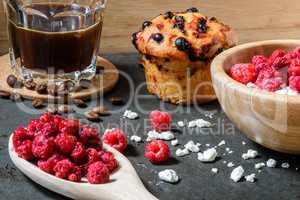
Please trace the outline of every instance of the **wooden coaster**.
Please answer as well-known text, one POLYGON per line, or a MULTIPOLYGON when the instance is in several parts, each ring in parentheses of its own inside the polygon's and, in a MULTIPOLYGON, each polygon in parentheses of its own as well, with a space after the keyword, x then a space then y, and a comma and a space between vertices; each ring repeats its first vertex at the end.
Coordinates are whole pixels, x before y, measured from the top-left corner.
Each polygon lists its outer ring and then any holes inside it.
MULTIPOLYGON (((119 72, 116 67, 109 61, 101 57, 98 57, 97 62, 97 66, 98 66, 104 69, 92 79, 92 86, 88 89, 82 89, 79 91, 74 92, 70 94, 70 97, 73 98, 87 99, 94 95, 103 94, 113 89, 119 78, 119 72)), ((52 100, 57 99, 62 97, 55 97, 51 95, 41 95, 34 91, 26 89, 25 87, 18 89, 9 87, 6 81, 8 75, 13 73, 10 66, 9 57, 7 53, 6 55, 0 57, 0 89, 12 93, 18 93, 27 99, 39 98, 44 99, 52 100)))

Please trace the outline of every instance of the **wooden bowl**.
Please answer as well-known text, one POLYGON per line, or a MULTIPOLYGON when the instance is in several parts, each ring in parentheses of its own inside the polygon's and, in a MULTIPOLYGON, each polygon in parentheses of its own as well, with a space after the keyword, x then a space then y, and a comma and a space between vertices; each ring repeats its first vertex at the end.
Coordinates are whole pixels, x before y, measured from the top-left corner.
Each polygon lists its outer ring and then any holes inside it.
POLYGON ((246 136, 252 140, 268 148, 281 152, 296 154, 300 154, 300 96, 291 96, 278 94, 248 87, 232 79, 226 72, 233 64, 246 62, 250 62, 253 56, 259 54, 269 56, 275 49, 291 50, 300 45, 300 40, 272 40, 249 43, 237 46, 226 51, 215 58, 211 66, 211 70, 213 85, 220 104, 227 115, 246 136))

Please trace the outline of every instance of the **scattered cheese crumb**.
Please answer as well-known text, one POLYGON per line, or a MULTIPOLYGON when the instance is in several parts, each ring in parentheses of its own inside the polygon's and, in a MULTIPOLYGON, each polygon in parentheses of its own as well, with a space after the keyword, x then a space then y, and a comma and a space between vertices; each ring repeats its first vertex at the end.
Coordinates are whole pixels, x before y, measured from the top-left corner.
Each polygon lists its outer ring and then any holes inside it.
POLYGON ((230 151, 230 148, 227 147, 225 150, 228 152, 230 151))
POLYGON ((179 127, 184 127, 185 125, 183 121, 178 121, 177 124, 179 127))
POLYGON ((233 170, 230 177, 234 182, 238 182, 243 176, 244 172, 244 170, 242 166, 240 166, 234 169, 233 170))
POLYGON ((215 161, 215 160, 217 156, 217 152, 215 148, 210 148, 212 149, 208 149, 202 153, 200 153, 202 152, 198 153, 198 160, 200 160, 202 162, 211 162, 215 161))
POLYGON ((200 151, 200 148, 196 145, 198 144, 195 144, 192 140, 190 141, 186 144, 184 145, 186 149, 187 149, 191 152, 192 152, 196 153, 200 151))
POLYGON ((242 145, 246 145, 246 142, 244 141, 242 141, 242 145))
POLYGON ((226 144, 225 140, 222 140, 218 145, 218 146, 222 146, 226 144))
POLYGON ((132 135, 130 139, 132 141, 138 143, 142 141, 141 137, 140 137, 136 135, 132 135))
POLYGON ((191 120, 188 124, 188 127, 191 128, 197 127, 200 128, 208 127, 212 127, 212 124, 208 121, 206 121, 202 119, 197 119, 192 121, 191 120))
POLYGON ((256 175, 257 174, 253 173, 247 176, 245 176, 246 181, 249 182, 254 183, 256 179, 256 175))
POLYGON ((228 166, 230 168, 235 166, 236 165, 232 162, 230 162, 227 164, 227 168, 228 166))
POLYGON ((231 151, 228 152, 228 154, 231 154, 235 152, 231 150, 231 151))
POLYGON ((260 169, 266 166, 265 163, 262 162, 260 163, 255 164, 255 169, 260 169))
POLYGON ((255 88, 257 86, 253 83, 249 82, 249 84, 248 82, 246 86, 251 88, 255 88))
POLYGON ((177 174, 174 170, 170 169, 166 169, 166 170, 161 171, 158 173, 159 179, 161 179, 163 181, 170 183, 177 183, 179 180, 179 178, 177 174))
POLYGON ((205 144, 206 147, 210 147, 210 144, 205 144))
POLYGON ((189 154, 189 150, 185 148, 183 149, 179 149, 181 148, 177 149, 175 153, 177 155, 175 156, 182 157, 189 154))
POLYGON ((124 118, 127 118, 133 120, 138 118, 139 117, 137 113, 130 110, 126 110, 123 115, 124 118))
POLYGON ((275 168, 277 163, 277 161, 273 159, 268 159, 266 163, 267 167, 271 168, 275 168))
POLYGON ((179 140, 175 139, 171 141, 171 145, 173 146, 177 146, 179 142, 177 141, 179 140))
POLYGON ((148 132, 148 136, 146 140, 149 142, 149 141, 158 139, 165 140, 170 141, 168 140, 173 140, 175 138, 174 134, 170 131, 160 132, 162 133, 157 132, 154 130, 148 132))
POLYGON ((212 173, 217 174, 218 172, 218 168, 213 168, 211 169, 212 173))
POLYGON ((281 166, 283 168, 289 168, 290 166, 290 164, 286 162, 284 163, 282 163, 281 166))
POLYGON ((242 154, 242 158, 246 160, 249 159, 253 159, 257 157, 258 153, 257 151, 250 149, 247 151, 247 153, 242 154))

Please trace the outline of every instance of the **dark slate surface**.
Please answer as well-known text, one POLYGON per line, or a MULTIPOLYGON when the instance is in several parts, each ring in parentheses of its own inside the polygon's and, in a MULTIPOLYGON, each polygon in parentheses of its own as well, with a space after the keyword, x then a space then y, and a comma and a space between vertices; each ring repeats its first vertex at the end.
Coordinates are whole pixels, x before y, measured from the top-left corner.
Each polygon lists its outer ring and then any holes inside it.
MULTIPOLYGON (((130 85, 123 76, 115 89, 104 97, 104 104, 112 110, 119 110, 114 114, 103 119, 100 128, 102 132, 111 123, 120 124, 131 135, 135 129, 145 139, 145 128, 149 130, 148 123, 143 123, 149 111, 160 107, 172 112, 174 121, 183 120, 190 120, 198 118, 204 118, 216 124, 212 129, 181 129, 175 133, 181 145, 190 140, 199 141, 202 145, 201 150, 206 150, 205 144, 217 145, 223 138, 228 143, 224 146, 217 148, 220 156, 215 163, 204 164, 196 159, 196 154, 192 154, 183 158, 172 158, 168 163, 158 166, 153 166, 143 157, 144 143, 139 145, 131 143, 125 153, 133 164, 145 185, 154 195, 163 200, 204 199, 250 199, 254 200, 269 199, 300 199, 300 172, 294 168, 300 167, 300 161, 299 157, 278 153, 264 148, 248 140, 238 131, 221 110, 217 101, 194 108, 175 106, 161 102, 153 96, 141 98, 138 103, 129 101, 129 108, 135 111, 144 110, 145 114, 139 113, 141 117, 137 120, 130 120, 120 119, 121 107, 111 106, 107 100, 108 96, 120 95, 127 99, 133 96, 130 92, 130 85), (233 183, 229 178, 232 169, 225 167, 224 160, 243 165, 247 174, 258 171, 253 168, 255 163, 263 161, 271 157, 276 159, 279 163, 288 161, 291 165, 290 169, 274 168, 276 169, 264 168, 261 173, 257 173, 257 183, 251 183, 243 181, 239 183, 233 183), (159 182, 157 175, 158 171, 168 168, 175 169, 181 178, 180 182, 176 185, 159 182), (250 148, 258 150, 260 155, 258 159, 245 161, 241 159, 241 153, 250 148), (211 120, 204 115, 205 111, 216 112, 211 120), (226 147, 230 147, 235 153, 223 156, 226 147), (220 172, 214 176, 211 172, 212 167, 217 167, 220 172), (242 141, 246 141, 246 146, 241 145, 242 141)), ((26 124, 28 119, 40 115, 26 113, 18 106, 8 100, 0 100, 0 199, 67 199, 32 182, 18 171, 9 159, 7 148, 8 137, 13 128, 21 124, 26 124)), ((107 57, 115 63, 119 69, 130 75, 134 82, 135 86, 144 81, 143 70, 137 64, 137 55, 108 55, 107 57)), ((137 94, 147 94, 143 86, 137 94)), ((171 146, 171 152, 175 155, 175 148, 171 146)), ((25 103, 30 109, 30 102, 25 103)))

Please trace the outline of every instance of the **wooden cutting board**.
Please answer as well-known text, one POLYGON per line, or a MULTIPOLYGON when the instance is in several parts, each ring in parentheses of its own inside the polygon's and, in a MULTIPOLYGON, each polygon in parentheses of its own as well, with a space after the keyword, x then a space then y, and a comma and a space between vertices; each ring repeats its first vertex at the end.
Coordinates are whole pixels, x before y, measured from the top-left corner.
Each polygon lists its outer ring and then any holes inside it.
MULTIPOLYGON (((101 66, 104 68, 101 73, 95 76, 92 81, 92 86, 88 89, 83 89, 79 91, 70 94, 70 97, 73 98, 87 99, 97 95, 102 94, 113 89, 119 78, 119 73, 115 65, 114 65, 108 60, 98 56, 97 66, 101 66)), ((25 87, 18 89, 9 87, 6 81, 8 75, 13 73, 11 68, 8 54, 0 57, 0 89, 12 93, 18 93, 27 99, 39 98, 44 99, 53 100, 62 97, 55 97, 51 95, 41 95, 34 91, 26 89, 25 87)))

